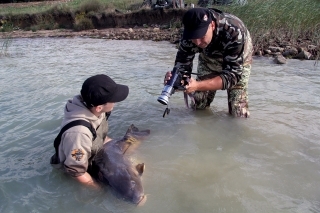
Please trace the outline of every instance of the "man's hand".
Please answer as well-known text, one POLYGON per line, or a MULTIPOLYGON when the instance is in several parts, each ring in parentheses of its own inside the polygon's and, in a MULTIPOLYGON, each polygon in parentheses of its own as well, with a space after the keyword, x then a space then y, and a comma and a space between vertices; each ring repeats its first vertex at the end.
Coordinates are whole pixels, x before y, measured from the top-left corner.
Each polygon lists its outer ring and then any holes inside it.
POLYGON ((192 78, 190 78, 189 81, 189 83, 185 86, 186 88, 185 92, 188 94, 194 92, 198 90, 198 84, 199 82, 192 78))
POLYGON ((167 83, 167 81, 169 81, 171 77, 172 76, 171 71, 168 71, 165 76, 164 81, 164 85, 168 84, 167 83))
POLYGON ((75 177, 73 178, 75 179, 79 182, 86 185, 90 186, 94 188, 99 189, 100 187, 92 178, 89 173, 85 172, 87 173, 84 173, 83 175, 75 177))
POLYGON ((112 138, 109 138, 107 135, 104 140, 104 144, 112 140, 112 138))

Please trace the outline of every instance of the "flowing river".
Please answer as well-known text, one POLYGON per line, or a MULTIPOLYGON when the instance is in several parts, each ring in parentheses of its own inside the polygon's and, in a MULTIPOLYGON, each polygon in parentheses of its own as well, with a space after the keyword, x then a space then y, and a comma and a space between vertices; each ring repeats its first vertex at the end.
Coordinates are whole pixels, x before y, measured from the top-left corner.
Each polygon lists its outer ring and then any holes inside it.
POLYGON ((0 40, 2 48, 0 55, 0 135, 0 212, 10 213, 33 212, 77 212, 114 213, 131 212, 148 213, 179 212, 184 213, 233 212, 237 213, 284 212, 320 212, 320 74, 320 65, 314 61, 288 60, 286 65, 276 65, 271 58, 255 58, 249 84, 250 112, 252 116, 248 119, 234 118, 228 115, 226 91, 219 91, 209 110, 193 111, 185 107, 182 92, 177 92, 171 96, 169 106, 172 112, 164 118, 162 116, 165 106, 156 101, 163 88, 164 73, 172 68, 176 52, 175 46, 167 42, 137 41, 120 41, 85 38, 37 38, 24 39, 0 40), (122 137, 129 126, 134 123, 139 129, 151 129, 151 134, 130 157, 133 163, 146 163, 146 169, 142 177, 144 189, 148 199, 144 206, 138 207, 117 197, 108 187, 96 190, 83 186, 50 166, 49 159, 54 152, 53 142, 59 130, 66 101, 79 93, 84 79, 96 74, 107 74, 119 83, 129 85, 130 93, 126 100, 117 104, 109 119, 109 136, 113 138, 122 137))

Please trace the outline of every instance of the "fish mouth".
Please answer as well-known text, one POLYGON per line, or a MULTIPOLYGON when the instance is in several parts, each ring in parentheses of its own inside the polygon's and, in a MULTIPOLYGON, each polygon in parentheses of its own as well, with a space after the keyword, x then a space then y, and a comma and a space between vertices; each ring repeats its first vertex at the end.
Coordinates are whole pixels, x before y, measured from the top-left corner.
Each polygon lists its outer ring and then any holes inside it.
POLYGON ((137 206, 143 206, 146 202, 147 198, 144 194, 143 197, 142 195, 137 203, 137 206))

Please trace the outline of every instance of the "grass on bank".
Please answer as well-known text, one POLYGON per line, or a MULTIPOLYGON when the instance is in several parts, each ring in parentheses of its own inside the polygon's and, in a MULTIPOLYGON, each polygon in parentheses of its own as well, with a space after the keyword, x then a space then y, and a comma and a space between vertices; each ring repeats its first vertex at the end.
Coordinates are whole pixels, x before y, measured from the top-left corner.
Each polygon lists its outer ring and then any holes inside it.
MULTIPOLYGON (((232 13, 240 17, 252 32, 260 31, 267 32, 271 30, 288 30, 292 33, 316 31, 320 29, 320 1, 316 0, 248 0, 246 5, 242 6, 237 5, 233 6, 222 6, 212 5, 224 11, 232 13)), ((54 13, 58 10, 65 13, 70 12, 83 12, 88 13, 91 11, 96 12, 109 10, 109 12, 113 11, 117 9, 121 11, 126 11, 134 9, 138 11, 144 0, 64 0, 59 1, 48 1, 33 3, 31 4, 25 3, 23 7, 17 7, 3 6, 7 4, 0 4, 0 16, 10 17, 11 16, 18 15, 48 13, 54 13)), ((196 3, 191 0, 185 0, 185 4, 196 3)))
POLYGON ((249 0, 249 4, 241 7, 225 7, 224 11, 232 13, 240 17, 249 29, 252 36, 256 43, 268 37, 267 35, 277 38, 280 42, 289 38, 296 40, 300 38, 303 39, 308 39, 318 46, 320 46, 320 1, 316 0, 249 0))
MULTIPOLYGON (((75 11, 81 9, 82 6, 91 2, 91 0, 59 0, 55 1, 45 1, 28 4, 18 7, 15 5, 10 6, 0 5, 0 15, 6 15, 10 14, 14 15, 25 14, 30 14, 41 13, 49 10, 53 7, 61 7, 68 8, 68 10, 75 11)), ((117 9, 121 11, 138 10, 143 4, 144 0, 93 0, 93 4, 97 4, 97 1, 100 7, 101 5, 101 11, 107 8, 112 9, 117 9)), ((190 4, 193 0, 185 0, 185 4, 190 4)))
MULTIPOLYGON (((293 40, 306 39, 311 40, 315 45, 320 46, 320 0, 247 0, 247 4, 243 5, 221 6, 213 5, 211 6, 236 15, 244 21, 250 32, 256 46, 264 44, 271 38, 276 39, 280 44, 282 40, 288 40, 288 38, 293 40)), ((65 26, 58 25, 54 22, 52 17, 61 14, 70 14, 74 19, 74 30, 80 30, 89 29, 94 27, 89 16, 100 13, 108 13, 112 12, 116 9, 123 12, 139 10, 144 0, 62 0, 60 1, 53 1, 39 2, 36 4, 27 4, 23 7, 3 7, 0 3, 0 20, 3 16, 8 20, 14 16, 24 16, 32 14, 36 14, 38 18, 37 23, 30 27, 31 30, 64 28, 65 26)), ((7 31, 14 28, 13 24, 9 22, 4 22, 0 31, 7 31)), ((191 0, 185 0, 185 4, 198 3, 191 0)))

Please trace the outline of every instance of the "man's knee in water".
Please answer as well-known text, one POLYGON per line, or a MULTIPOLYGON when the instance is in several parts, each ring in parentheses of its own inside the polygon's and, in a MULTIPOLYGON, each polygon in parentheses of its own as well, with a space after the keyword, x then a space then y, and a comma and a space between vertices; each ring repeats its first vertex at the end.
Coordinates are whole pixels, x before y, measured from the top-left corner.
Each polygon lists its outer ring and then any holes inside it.
POLYGON ((249 111, 248 98, 247 89, 239 88, 234 88, 230 90, 228 90, 228 102, 229 114, 230 114, 236 117, 243 117, 248 118, 250 115, 249 111))
POLYGON ((196 91, 193 95, 195 102, 192 106, 192 108, 198 110, 202 110, 210 107, 210 105, 214 98, 215 92, 207 91, 202 92, 198 91, 196 91))
POLYGON ((229 114, 230 114, 236 117, 241 117, 248 118, 250 117, 250 113, 248 108, 248 104, 246 100, 245 102, 229 102, 229 114))

